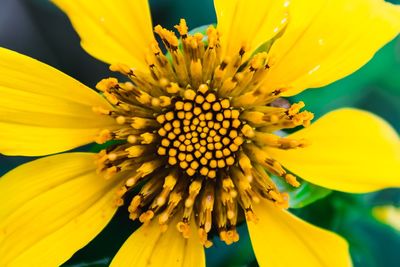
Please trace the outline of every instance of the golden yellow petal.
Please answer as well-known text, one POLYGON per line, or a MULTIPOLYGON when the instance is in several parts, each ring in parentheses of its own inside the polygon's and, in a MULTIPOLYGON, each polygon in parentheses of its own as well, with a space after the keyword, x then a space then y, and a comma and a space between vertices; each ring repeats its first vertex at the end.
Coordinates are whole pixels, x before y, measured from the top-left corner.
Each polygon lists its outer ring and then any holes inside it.
POLYGON ((253 248, 259 265, 261 266, 286 267, 290 266, 325 267, 348 267, 352 266, 351 260, 346 241, 338 235, 310 224, 275 206, 269 201, 262 201, 261 203, 254 206, 255 213, 259 219, 259 223, 248 222, 248 228, 253 248))
POLYGON ((99 116, 91 110, 95 106, 111 109, 109 105, 101 96, 74 79, 47 65, 30 58, 0 47, 0 141, 0 153, 8 155, 24 155, 33 156, 50 154, 67 150, 92 142, 99 130, 115 123, 106 116, 99 116))
POLYGON ((400 187, 400 140, 395 131, 382 119, 370 113, 354 109, 340 109, 327 114, 310 126, 289 136, 298 139, 304 138, 310 141, 310 145, 304 148, 285 150, 269 148, 268 153, 285 167, 302 178, 315 184, 335 190, 358 193, 372 191, 388 187, 400 187))
POLYGON ((181 233, 177 231, 175 224, 171 223, 165 233, 161 233, 161 230, 157 220, 153 220, 149 225, 143 225, 129 237, 120 249, 114 258, 111 264, 112 267, 127 266, 139 266, 141 267, 152 266, 156 267, 160 266, 171 267, 200 267, 205 266, 205 256, 203 247, 200 242, 194 222, 191 222, 191 234, 190 238, 186 239, 182 237, 181 233))
POLYGON ((400 30, 400 6, 388 3, 383 0, 317 0, 313 1, 293 0, 290 5, 290 16, 288 26, 284 34, 272 47, 270 53, 270 72, 266 80, 265 89, 272 90, 278 88, 290 88, 285 94, 289 96, 294 95, 305 89, 319 87, 329 84, 352 73, 368 62, 381 47, 397 36, 400 30))
POLYGON ((66 13, 75 29, 81 38, 81 45, 88 53, 94 57, 110 64, 119 63, 123 63, 135 68, 145 69, 145 53, 153 40, 151 16, 147 0, 115 0, 111 1, 107 0, 52 0, 56 5, 66 13))
POLYGON ((247 57, 262 44, 272 38, 286 25, 288 14, 288 10, 289 0, 265 0, 261 1, 257 0, 214 0, 218 23, 217 27, 221 35, 221 44, 224 55, 231 56, 238 54, 243 45, 248 52, 247 57))
POLYGON ((64 262, 96 236, 109 222, 116 210, 115 201, 116 181, 108 181, 95 174, 94 154, 88 153, 69 153, 42 158, 20 166, 8 173, 0 179, 0 201, 1 205, 0 214, 0 266, 58 266, 64 262))

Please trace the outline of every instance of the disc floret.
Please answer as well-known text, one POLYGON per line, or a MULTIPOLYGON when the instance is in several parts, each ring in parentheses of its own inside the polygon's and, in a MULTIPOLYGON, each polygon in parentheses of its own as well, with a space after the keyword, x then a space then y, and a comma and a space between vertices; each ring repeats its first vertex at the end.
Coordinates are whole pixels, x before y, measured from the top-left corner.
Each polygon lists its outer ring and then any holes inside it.
POLYGON ((243 136, 241 132, 242 123, 239 118, 240 110, 231 108, 229 99, 219 99, 215 92, 209 91, 207 84, 201 84, 197 91, 190 89, 185 90, 183 94, 184 98, 178 97, 174 100, 173 108, 169 111, 159 115, 155 119, 162 125, 158 131, 161 138, 160 146, 156 152, 161 156, 167 156, 169 165, 174 166, 178 166, 183 170, 191 177, 198 175, 212 179, 217 177, 217 172, 234 164, 235 160, 236 154, 243 142, 243 136))

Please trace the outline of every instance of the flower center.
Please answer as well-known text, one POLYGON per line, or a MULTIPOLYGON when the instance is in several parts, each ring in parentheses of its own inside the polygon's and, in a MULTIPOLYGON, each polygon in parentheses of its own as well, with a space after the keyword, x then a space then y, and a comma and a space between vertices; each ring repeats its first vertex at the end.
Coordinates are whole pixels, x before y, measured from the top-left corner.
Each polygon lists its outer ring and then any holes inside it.
POLYGON ((189 224, 196 224, 201 242, 207 247, 211 245, 208 235, 213 228, 228 245, 240 239, 235 227, 242 216, 249 221, 257 221, 252 205, 264 198, 284 207, 288 205, 288 195, 279 191, 273 179, 282 179, 294 187, 299 186, 299 181, 268 154, 268 148, 297 149, 307 145, 306 140, 295 140, 278 136, 274 131, 301 126, 308 126, 313 116, 310 112, 300 110, 305 106, 302 102, 291 105, 280 105, 278 100, 284 88, 269 90, 264 88, 262 83, 271 67, 267 52, 258 53, 244 60, 246 51, 244 47, 229 57, 222 57, 218 31, 211 26, 207 29, 207 41, 201 33, 191 35, 187 32, 186 21, 182 20, 176 27, 180 34, 180 41, 173 32, 157 26, 155 30, 169 53, 169 57, 164 55, 156 42, 151 45, 150 52, 146 57, 148 71, 136 70, 122 64, 111 65, 110 69, 126 76, 128 81, 120 82, 114 78, 106 78, 96 85, 110 104, 110 109, 94 107, 96 113, 115 118, 116 124, 100 132, 95 141, 101 144, 111 141, 110 145, 98 154, 98 172, 103 174, 106 179, 116 179, 123 184, 117 194, 116 205, 127 203, 131 219, 147 223, 151 220, 156 219, 163 230, 173 222, 186 239, 190 234, 189 224))
POLYGON ((203 84, 199 88, 197 92, 190 89, 184 92, 184 98, 177 98, 171 110, 157 116, 157 120, 161 126, 157 133, 162 137, 157 153, 161 156, 167 156, 169 165, 173 166, 177 165, 190 176, 200 175, 211 179, 217 177, 217 172, 235 163, 235 154, 239 149, 243 141, 241 130, 242 123, 239 119, 239 110, 232 108, 228 99, 219 99, 214 92, 210 92, 207 85, 203 84))

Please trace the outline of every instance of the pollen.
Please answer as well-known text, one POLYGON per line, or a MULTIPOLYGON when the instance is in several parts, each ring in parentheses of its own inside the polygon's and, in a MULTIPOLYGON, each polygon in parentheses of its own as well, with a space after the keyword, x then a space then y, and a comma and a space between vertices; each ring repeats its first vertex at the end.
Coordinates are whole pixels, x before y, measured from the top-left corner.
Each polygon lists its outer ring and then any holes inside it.
POLYGON ((279 105, 284 88, 266 89, 263 85, 269 71, 273 67, 266 52, 257 53, 244 60, 246 46, 239 49, 236 54, 222 57, 219 41, 219 32, 211 25, 204 34, 198 33, 190 34, 184 19, 176 27, 179 37, 173 32, 156 25, 155 30, 166 50, 165 55, 157 42, 150 44, 146 60, 148 67, 147 72, 122 64, 111 65, 110 69, 126 76, 122 81, 115 78, 106 78, 99 82, 96 87, 110 104, 110 110, 93 106, 93 111, 102 116, 109 116, 115 120, 115 125, 107 129, 101 129, 94 141, 107 147, 97 155, 98 172, 106 179, 118 179, 123 184, 116 194, 115 206, 126 205, 131 219, 146 224, 153 220, 159 221, 161 232, 178 220, 173 227, 186 238, 193 234, 197 234, 205 247, 212 246, 210 234, 215 233, 228 245, 240 240, 235 226, 245 217, 248 221, 258 222, 257 215, 253 210, 254 204, 266 199, 284 208, 288 208, 288 195, 278 190, 274 180, 279 179, 294 187, 300 186, 301 181, 293 174, 288 172, 281 164, 268 154, 268 148, 285 149, 300 149, 308 145, 308 140, 297 140, 277 135, 277 131, 301 126, 307 128, 314 114, 302 110, 305 105, 301 102, 290 105, 279 105), (189 223, 196 223, 198 233, 191 233, 189 223))

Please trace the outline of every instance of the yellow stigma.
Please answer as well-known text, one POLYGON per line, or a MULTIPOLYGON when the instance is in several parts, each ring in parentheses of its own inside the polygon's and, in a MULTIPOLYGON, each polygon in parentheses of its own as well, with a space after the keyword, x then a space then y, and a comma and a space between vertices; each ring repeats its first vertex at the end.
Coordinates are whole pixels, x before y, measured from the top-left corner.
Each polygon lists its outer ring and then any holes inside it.
POLYGON ((221 58, 218 30, 210 26, 206 32, 206 37, 199 33, 189 34, 185 19, 176 26, 180 38, 172 31, 156 26, 155 31, 159 36, 170 56, 164 55, 157 42, 152 43, 147 56, 148 72, 141 72, 123 64, 112 65, 110 69, 126 76, 126 81, 122 82, 114 78, 108 78, 98 82, 97 87, 112 106, 110 110, 93 106, 93 111, 102 116, 109 116, 115 119, 115 125, 107 129, 102 129, 95 138, 96 143, 104 144, 111 140, 120 140, 100 152, 97 159, 98 171, 107 179, 120 179, 123 185, 117 193, 116 205, 120 206, 126 203, 132 220, 138 220, 145 224, 152 220, 157 220, 162 231, 173 221, 179 218, 176 228, 186 239, 192 234, 198 234, 203 245, 207 247, 213 245, 208 236, 213 229, 227 245, 239 240, 236 225, 241 218, 256 222, 257 218, 252 206, 263 198, 283 207, 288 207, 288 194, 280 193, 272 178, 274 176, 295 187, 300 185, 299 181, 266 152, 266 146, 282 149, 300 149, 309 143, 305 140, 295 140, 278 136, 273 132, 283 129, 309 125, 314 114, 301 110, 304 106, 303 101, 289 106, 278 105, 277 100, 285 89, 279 88, 269 91, 262 87, 262 82, 271 67, 266 51, 256 54, 245 62, 242 57, 246 50, 244 46, 236 54, 221 58), (129 199, 130 193, 140 182, 141 190, 129 199), (190 222, 196 222, 198 233, 190 233, 190 222))

